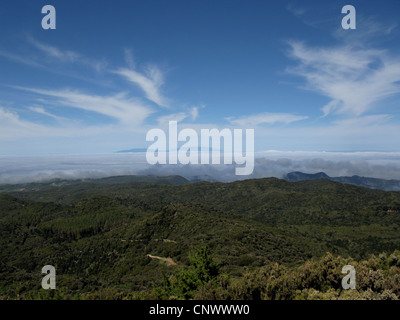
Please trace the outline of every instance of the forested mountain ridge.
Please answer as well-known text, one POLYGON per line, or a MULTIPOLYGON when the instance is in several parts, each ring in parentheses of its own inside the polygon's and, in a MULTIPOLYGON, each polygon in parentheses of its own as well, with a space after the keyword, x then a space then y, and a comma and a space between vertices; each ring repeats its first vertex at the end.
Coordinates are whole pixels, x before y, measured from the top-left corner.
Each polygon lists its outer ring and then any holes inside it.
POLYGON ((347 184, 351 184, 368 188, 373 189, 377 189, 387 191, 400 191, 400 180, 390 179, 392 180, 367 177, 364 177, 356 175, 351 176, 331 177, 326 174, 327 173, 322 172, 311 174, 300 172, 291 172, 285 175, 284 179, 291 182, 295 182, 308 180, 323 179, 327 179, 329 180, 347 184))
MULTIPOLYGON (((248 271, 257 272, 269 261, 287 268, 297 268, 310 259, 323 259, 327 252, 350 259, 366 259, 372 254, 391 254, 400 247, 400 192, 386 192, 337 183, 325 179, 292 183, 274 178, 239 181, 231 183, 202 182, 190 183, 177 177, 147 180, 129 177, 115 177, 92 182, 82 181, 49 187, 42 186, 0 194, 1 275, 0 298, 37 297, 40 291, 40 268, 48 264, 56 266, 60 298, 95 298, 107 293, 111 298, 126 297, 154 297, 153 284, 161 285, 163 272, 170 275, 177 268, 190 265, 189 252, 195 247, 206 245, 213 258, 219 264, 221 273, 240 281, 248 271), (178 266, 172 266, 155 257, 170 258, 178 266)), ((157 292, 159 298, 166 298, 172 291, 157 292)))

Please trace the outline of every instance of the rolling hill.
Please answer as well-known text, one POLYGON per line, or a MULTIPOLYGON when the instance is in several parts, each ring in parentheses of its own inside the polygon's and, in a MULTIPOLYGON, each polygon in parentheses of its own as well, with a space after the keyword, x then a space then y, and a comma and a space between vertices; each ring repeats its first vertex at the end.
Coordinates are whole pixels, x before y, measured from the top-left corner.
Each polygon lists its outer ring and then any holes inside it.
POLYGON ((368 188, 373 189, 378 189, 386 191, 400 191, 400 181, 396 180, 390 180, 374 178, 357 176, 357 175, 352 176, 332 177, 328 176, 325 172, 321 172, 313 174, 309 174, 300 172, 290 172, 283 178, 286 180, 292 182, 320 179, 326 179, 346 184, 351 184, 368 188))
POLYGON ((1 286, 0 297, 16 298, 19 294, 26 298, 35 298, 40 287, 40 267, 49 264, 56 266, 60 298, 102 297, 107 293, 113 298, 132 295, 136 298, 152 294, 154 284, 161 285, 163 273, 171 275, 177 270, 190 265, 189 253, 196 247, 206 245, 223 273, 241 282, 247 271, 257 272, 267 263, 272 262, 290 268, 297 268, 311 259, 322 259, 327 252, 349 258, 366 259, 372 254, 390 253, 400 248, 400 192, 388 192, 368 189, 323 179, 293 182, 273 178, 248 180, 229 183, 207 182, 192 183, 181 177, 121 176, 88 181, 63 181, 15 186, 3 186, 0 195, 0 262, 1 286))

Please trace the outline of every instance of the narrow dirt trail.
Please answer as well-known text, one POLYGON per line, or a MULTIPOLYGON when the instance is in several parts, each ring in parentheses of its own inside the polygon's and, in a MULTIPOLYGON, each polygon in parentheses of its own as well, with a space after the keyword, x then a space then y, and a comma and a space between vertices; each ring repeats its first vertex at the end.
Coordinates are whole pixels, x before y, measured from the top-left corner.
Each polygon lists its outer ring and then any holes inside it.
POLYGON ((161 260, 167 262, 167 266, 178 265, 169 257, 167 258, 163 257, 155 256, 148 254, 147 256, 152 259, 156 259, 161 260))

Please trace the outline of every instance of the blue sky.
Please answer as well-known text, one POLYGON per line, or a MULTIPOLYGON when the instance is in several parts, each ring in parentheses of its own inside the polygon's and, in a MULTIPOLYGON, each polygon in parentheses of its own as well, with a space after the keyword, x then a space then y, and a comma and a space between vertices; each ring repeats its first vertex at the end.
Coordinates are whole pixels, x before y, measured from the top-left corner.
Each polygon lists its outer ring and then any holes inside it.
POLYGON ((177 120, 180 128, 255 128, 255 150, 308 151, 368 151, 397 152, 400 148, 400 51, 399 0, 379 1, 241 1, 236 0, 170 1, 54 1, 6 1, 0 11, 0 155, 66 153, 105 153, 134 148, 146 148, 150 143, 145 140, 146 132, 153 128, 165 128, 169 120, 177 120), (342 7, 347 4, 354 5, 357 15, 357 30, 342 30, 342 7), (43 30, 41 9, 48 3, 56 8, 56 30, 43 30))

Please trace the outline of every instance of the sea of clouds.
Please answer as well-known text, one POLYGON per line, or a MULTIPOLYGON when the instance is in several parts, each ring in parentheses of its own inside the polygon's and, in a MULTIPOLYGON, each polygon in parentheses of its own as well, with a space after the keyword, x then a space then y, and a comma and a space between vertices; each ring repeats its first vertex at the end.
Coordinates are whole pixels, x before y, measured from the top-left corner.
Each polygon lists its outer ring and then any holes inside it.
POLYGON ((283 178, 288 172, 299 171, 306 173, 324 172, 332 177, 357 175, 376 178, 400 180, 400 153, 374 152, 359 152, 355 153, 343 152, 296 152, 266 151, 255 153, 255 165, 253 173, 247 176, 239 176, 235 175, 236 164, 230 165, 149 165, 146 160, 145 153, 115 153, 111 154, 61 155, 4 156, 0 156, 0 184, 11 184, 31 182, 44 182, 54 179, 80 179, 99 178, 120 175, 180 175, 189 179, 213 180, 226 182, 254 178, 274 177, 283 178))

